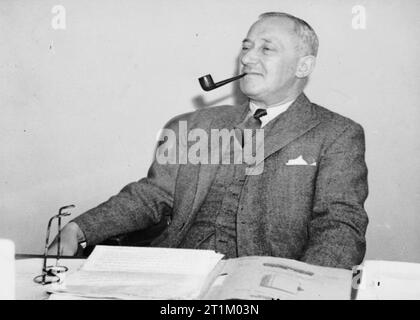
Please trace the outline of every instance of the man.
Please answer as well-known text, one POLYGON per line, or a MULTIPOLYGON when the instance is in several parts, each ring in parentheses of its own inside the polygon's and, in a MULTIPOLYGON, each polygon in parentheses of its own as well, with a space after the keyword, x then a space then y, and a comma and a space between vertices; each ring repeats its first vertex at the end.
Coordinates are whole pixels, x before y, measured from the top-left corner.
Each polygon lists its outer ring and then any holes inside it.
MULTIPOLYGON (((365 255, 365 235, 368 219, 363 206, 368 192, 363 129, 359 124, 310 102, 303 92, 308 77, 314 69, 319 40, 312 28, 302 20, 284 13, 265 13, 252 25, 244 41, 240 57, 240 70, 247 75, 240 80, 240 89, 250 100, 243 106, 225 106, 204 109, 182 115, 170 121, 165 128, 177 133, 181 122, 187 123, 189 130, 200 129, 208 133, 214 129, 246 128, 255 111, 262 112, 257 120, 264 131, 263 172, 254 175, 246 173, 247 164, 202 164, 184 163, 164 164, 154 161, 146 178, 128 185, 106 202, 74 219, 62 231, 63 254, 75 254, 79 242, 85 241, 93 246, 111 236, 147 228, 169 216, 170 222, 165 231, 151 243, 152 246, 211 249, 224 253, 228 257, 252 255, 269 255, 295 259, 318 265, 347 268, 360 263, 365 255)), ((158 147, 156 157, 162 151, 158 147)))

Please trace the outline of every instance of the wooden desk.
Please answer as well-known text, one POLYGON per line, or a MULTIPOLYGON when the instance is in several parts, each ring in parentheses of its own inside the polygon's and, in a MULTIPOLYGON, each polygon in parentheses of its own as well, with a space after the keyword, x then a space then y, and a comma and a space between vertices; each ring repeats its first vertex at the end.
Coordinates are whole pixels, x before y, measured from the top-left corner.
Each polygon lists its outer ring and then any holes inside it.
MULTIPOLYGON (((15 255, 15 276, 16 280, 15 284, 16 300, 39 300, 48 299, 48 293, 46 293, 44 286, 36 283, 32 280, 38 275, 41 274, 43 263, 43 255, 20 254, 15 255)), ((60 259, 60 264, 70 268, 67 272, 68 274, 77 271, 85 260, 75 257, 66 257, 60 259)), ((55 259, 49 258, 47 261, 48 265, 55 264, 55 259)))

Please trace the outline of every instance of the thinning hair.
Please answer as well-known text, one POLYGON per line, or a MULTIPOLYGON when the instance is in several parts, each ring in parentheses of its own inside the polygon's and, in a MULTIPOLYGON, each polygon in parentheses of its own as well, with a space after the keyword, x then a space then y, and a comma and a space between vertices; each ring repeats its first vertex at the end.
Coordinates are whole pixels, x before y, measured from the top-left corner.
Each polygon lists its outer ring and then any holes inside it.
POLYGON ((306 55, 310 55, 317 56, 319 43, 318 37, 312 27, 305 21, 301 19, 287 13, 279 12, 267 12, 260 15, 259 20, 272 17, 287 18, 294 22, 294 31, 299 40, 298 49, 302 54, 306 55))

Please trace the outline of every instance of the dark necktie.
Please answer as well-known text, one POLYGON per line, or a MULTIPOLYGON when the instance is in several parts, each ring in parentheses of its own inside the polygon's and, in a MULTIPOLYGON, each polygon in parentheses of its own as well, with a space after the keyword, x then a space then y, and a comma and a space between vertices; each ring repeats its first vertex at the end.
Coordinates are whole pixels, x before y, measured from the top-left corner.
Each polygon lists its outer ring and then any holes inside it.
POLYGON ((267 113, 266 109, 257 109, 254 114, 253 116, 249 117, 246 121, 242 123, 237 126, 235 131, 239 142, 241 142, 242 148, 244 145, 244 135, 243 130, 245 129, 249 129, 253 130, 260 129, 261 127, 262 122, 261 122, 260 118, 266 115, 267 115, 267 113))
POLYGON ((259 122, 259 129, 261 126, 261 122, 260 118, 266 115, 267 115, 267 113, 266 109, 257 109, 254 114, 253 117, 255 120, 259 122))

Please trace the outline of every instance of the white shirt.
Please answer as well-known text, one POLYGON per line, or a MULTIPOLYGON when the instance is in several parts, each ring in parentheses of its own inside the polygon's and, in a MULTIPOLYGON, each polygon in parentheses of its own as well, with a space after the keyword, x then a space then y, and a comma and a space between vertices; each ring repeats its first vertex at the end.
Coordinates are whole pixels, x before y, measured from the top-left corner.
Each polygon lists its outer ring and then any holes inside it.
MULTIPOLYGON (((261 128, 265 126, 268 122, 272 120, 279 115, 287 110, 288 108, 295 100, 294 100, 281 104, 277 104, 271 105, 265 108, 267 112, 267 115, 260 117, 261 123, 261 128)), ((249 104, 250 111, 251 111, 253 115, 257 109, 261 109, 261 107, 260 107, 253 102, 251 100, 249 104)))

